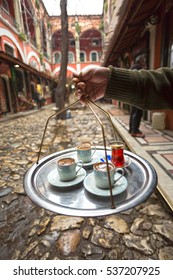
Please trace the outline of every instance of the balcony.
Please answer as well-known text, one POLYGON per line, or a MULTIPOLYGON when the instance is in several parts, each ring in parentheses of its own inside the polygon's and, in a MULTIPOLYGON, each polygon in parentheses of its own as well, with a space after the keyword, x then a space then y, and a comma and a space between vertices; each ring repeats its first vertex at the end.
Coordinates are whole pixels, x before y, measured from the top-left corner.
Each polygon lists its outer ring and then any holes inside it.
POLYGON ((10 25, 16 28, 18 27, 18 25, 14 18, 7 12, 9 11, 6 11, 0 4, 0 15, 4 20, 9 22, 10 25))

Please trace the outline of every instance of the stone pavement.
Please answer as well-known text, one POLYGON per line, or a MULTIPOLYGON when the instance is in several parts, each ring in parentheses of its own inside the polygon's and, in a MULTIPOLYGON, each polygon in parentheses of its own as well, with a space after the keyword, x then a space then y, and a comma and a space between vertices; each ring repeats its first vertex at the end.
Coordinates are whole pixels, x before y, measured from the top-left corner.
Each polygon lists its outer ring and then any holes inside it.
MULTIPOLYGON (((86 259, 129 260, 140 259, 145 260, 173 259, 173 216, 170 208, 162 197, 157 189, 155 191, 147 201, 134 208, 119 214, 107 216, 90 218, 66 216, 50 212, 35 205, 31 201, 24 192, 23 185, 23 177, 25 173, 32 164, 36 162, 37 155, 46 119, 53 113, 50 107, 44 109, 20 116, 16 118, 6 118, 6 121, 0 122, 0 163, 1 167, 0 190, 0 242, 1 246, 0 255, 0 259, 11 259, 28 260, 41 259, 45 260, 72 259, 77 260, 86 259)), ((77 107, 71 110, 72 118, 65 120, 58 120, 52 119, 48 127, 41 156, 42 157, 54 152, 68 148, 74 147, 83 139, 90 139, 96 144, 102 145, 102 141, 101 128, 95 124, 92 113, 86 108, 77 107)), ((118 130, 124 129, 125 123, 125 115, 123 122, 117 121, 117 117, 123 118, 123 114, 112 118, 117 122, 118 130)), ((111 132, 110 125, 102 115, 101 117, 106 127, 107 134, 111 136, 111 132)), ((110 104, 109 111, 114 108, 110 104)), ((144 147, 140 145, 140 151, 144 147)), ((107 108, 108 105, 101 105, 107 108)), ((128 134, 128 143, 130 138, 128 134)))
POLYGON ((130 136, 128 132, 129 126, 129 114, 123 110, 119 110, 114 107, 110 105, 108 110, 113 117, 113 122, 117 129, 119 133, 124 140, 131 151, 139 155, 147 160, 153 165, 157 172, 158 176, 158 189, 159 191, 167 202, 171 209, 173 210, 173 132, 166 130, 159 130, 153 129, 151 125, 147 122, 143 121, 140 126, 141 131, 145 134, 145 138, 135 138, 130 136))

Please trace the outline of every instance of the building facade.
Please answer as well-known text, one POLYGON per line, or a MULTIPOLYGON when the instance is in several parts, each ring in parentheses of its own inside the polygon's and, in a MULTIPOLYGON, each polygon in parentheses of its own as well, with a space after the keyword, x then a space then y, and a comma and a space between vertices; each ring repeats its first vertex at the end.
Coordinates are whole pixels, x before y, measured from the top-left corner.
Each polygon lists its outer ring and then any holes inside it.
MULTIPOLYGON (((156 69, 160 67, 173 67, 173 0, 155 0, 151 1, 141 0, 104 0, 104 10, 103 14, 104 22, 104 34, 105 32, 103 54, 101 60, 101 64, 104 66, 112 65, 118 67, 129 68, 137 55, 142 53, 146 55, 147 65, 148 69, 156 69)), ((165 110, 166 120, 166 129, 173 130, 173 110, 165 110)), ((153 112, 144 112, 145 118, 151 121, 153 112)), ((125 106, 115 101, 112 101, 118 106, 125 106)))
MULTIPOLYGON (((68 56, 67 77, 71 77, 73 73, 82 71, 86 67, 89 65, 100 65, 100 60, 102 53, 102 37, 103 37, 101 29, 101 25, 102 21, 100 15, 86 15, 82 16, 68 16, 68 31, 69 45, 68 56)), ((51 17, 52 33, 52 48, 53 70, 53 75, 56 76, 58 75, 60 70, 61 56, 61 32, 60 17, 51 17)))
POLYGON ((47 27, 48 17, 47 13, 43 5, 40 5, 38 1, 18 0, 19 1, 0 0, 0 108, 1 116, 7 113, 14 113, 20 111, 34 108, 34 105, 32 101, 32 96, 35 90, 42 94, 48 103, 51 101, 52 72, 51 65, 51 40, 49 27, 47 27))
MULTIPOLYGON (((53 97, 52 93, 58 79, 61 63, 61 22, 60 17, 52 17, 48 15, 42 0, 0 0, 0 115, 1 117, 8 113, 13 113, 34 108, 33 99, 33 95, 35 91, 39 93, 45 99, 47 104, 53 101, 53 97)), ((71 16, 69 19, 69 49, 68 56, 67 79, 71 79, 73 73, 80 71, 90 64, 100 65, 100 59, 102 51, 102 34, 100 30, 101 20, 101 16, 71 16)))

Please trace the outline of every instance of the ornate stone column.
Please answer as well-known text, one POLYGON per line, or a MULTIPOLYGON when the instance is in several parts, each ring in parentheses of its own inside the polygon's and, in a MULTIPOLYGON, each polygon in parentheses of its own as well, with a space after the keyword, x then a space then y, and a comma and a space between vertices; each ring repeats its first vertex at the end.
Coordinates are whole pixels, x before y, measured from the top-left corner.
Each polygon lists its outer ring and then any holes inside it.
POLYGON ((17 29, 20 33, 24 33, 23 19, 22 16, 21 4, 21 0, 16 0, 18 1, 13 1, 14 8, 15 18, 17 25, 17 29))

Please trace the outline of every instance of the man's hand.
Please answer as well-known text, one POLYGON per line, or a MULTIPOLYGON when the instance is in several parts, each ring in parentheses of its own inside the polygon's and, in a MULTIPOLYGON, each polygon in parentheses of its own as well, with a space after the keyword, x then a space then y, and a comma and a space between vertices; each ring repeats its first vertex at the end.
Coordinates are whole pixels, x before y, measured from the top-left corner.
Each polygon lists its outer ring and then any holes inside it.
POLYGON ((107 85, 109 75, 110 71, 109 68, 103 67, 92 67, 87 70, 82 72, 78 75, 74 74, 74 76, 73 80, 76 85, 77 90, 75 95, 78 98, 83 102, 85 102, 85 97, 92 101, 95 101, 103 97, 105 93, 107 85))

